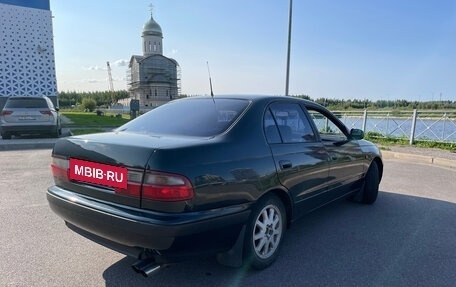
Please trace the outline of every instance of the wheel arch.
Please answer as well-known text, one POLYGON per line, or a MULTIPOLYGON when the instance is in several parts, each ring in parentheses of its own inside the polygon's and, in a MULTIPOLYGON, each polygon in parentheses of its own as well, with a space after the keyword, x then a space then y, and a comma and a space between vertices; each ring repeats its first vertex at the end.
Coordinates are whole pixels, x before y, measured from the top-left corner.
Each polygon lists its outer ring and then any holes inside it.
POLYGON ((293 211, 293 207, 291 198, 288 192, 285 190, 279 188, 275 188, 270 190, 261 196, 258 200, 270 194, 272 194, 278 197, 282 202, 285 208, 287 223, 287 228, 291 226, 290 225, 292 221, 293 211))
POLYGON ((383 163, 381 158, 379 157, 375 157, 372 161, 376 163, 379 170, 379 177, 380 181, 381 181, 383 174, 383 163))

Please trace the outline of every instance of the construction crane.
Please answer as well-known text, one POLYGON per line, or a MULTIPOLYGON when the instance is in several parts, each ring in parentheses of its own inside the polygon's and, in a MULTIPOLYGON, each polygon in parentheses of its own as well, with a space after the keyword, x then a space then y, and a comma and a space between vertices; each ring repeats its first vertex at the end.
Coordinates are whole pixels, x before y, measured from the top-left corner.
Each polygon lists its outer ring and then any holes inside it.
POLYGON ((109 90, 111 94, 111 100, 112 104, 114 104, 116 103, 116 99, 114 93, 113 81, 112 76, 111 69, 109 61, 107 61, 108 80, 109 82, 109 90))

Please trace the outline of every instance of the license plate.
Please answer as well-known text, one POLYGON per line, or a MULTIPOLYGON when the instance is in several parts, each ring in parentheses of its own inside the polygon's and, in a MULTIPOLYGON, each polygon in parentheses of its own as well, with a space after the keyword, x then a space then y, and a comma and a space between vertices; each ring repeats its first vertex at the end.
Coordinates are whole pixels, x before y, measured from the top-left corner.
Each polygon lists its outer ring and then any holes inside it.
POLYGON ((114 166, 82 160, 70 158, 70 179, 110 187, 127 189, 128 173, 127 168, 114 166))
POLYGON ((19 117, 19 120, 35 120, 35 118, 30 116, 23 116, 19 117))

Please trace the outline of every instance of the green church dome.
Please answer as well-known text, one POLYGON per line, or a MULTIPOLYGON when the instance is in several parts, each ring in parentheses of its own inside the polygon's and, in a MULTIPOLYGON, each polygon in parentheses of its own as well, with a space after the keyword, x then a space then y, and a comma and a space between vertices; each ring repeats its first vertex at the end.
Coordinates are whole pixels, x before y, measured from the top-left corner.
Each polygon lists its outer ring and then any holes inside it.
POLYGON ((161 27, 160 26, 153 18, 151 14, 151 17, 149 21, 144 24, 143 29, 143 35, 146 35, 163 36, 161 27))

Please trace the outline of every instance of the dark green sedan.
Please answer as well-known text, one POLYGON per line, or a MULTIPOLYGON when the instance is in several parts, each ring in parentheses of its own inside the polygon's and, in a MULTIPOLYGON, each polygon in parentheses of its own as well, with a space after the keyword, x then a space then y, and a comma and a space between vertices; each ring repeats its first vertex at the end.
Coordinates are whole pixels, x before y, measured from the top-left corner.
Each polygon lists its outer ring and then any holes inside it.
POLYGON ((323 107, 313 102, 290 97, 274 96, 218 96, 188 98, 171 102, 149 112, 111 132, 58 139, 52 153, 52 169, 55 185, 48 188, 47 199, 53 211, 62 218, 70 229, 98 243, 138 259, 132 268, 146 276, 166 263, 174 262, 197 255, 216 255, 219 262, 231 266, 246 265, 255 269, 262 269, 270 265, 277 257, 286 231, 296 219, 317 208, 342 197, 368 204, 375 203, 383 170, 381 155, 376 146, 363 139, 363 131, 356 129, 349 129, 336 117, 323 107))

